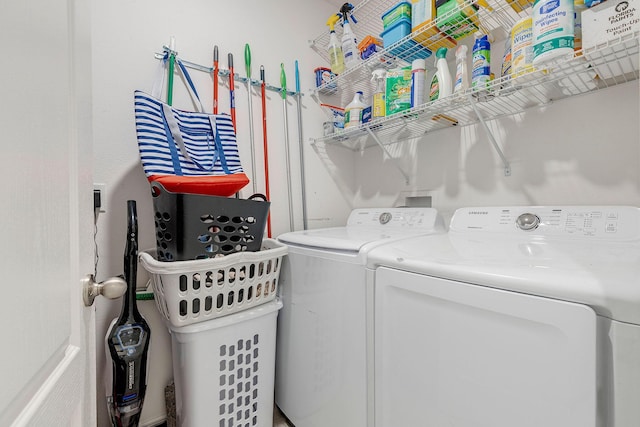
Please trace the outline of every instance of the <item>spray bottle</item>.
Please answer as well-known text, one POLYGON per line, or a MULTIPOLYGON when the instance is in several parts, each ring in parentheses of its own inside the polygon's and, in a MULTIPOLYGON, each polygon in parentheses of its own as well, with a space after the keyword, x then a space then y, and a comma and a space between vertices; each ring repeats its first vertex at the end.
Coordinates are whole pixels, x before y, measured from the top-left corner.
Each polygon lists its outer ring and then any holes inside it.
MULTIPOLYGON (((346 3, 341 7, 340 11, 343 21, 342 49, 344 57, 344 64, 347 69, 353 68, 355 66, 360 62, 360 54, 357 45, 356 37, 351 28, 349 21, 349 15, 354 6, 350 3, 346 3)), ((355 17, 350 16, 354 23, 356 23, 355 17)))
POLYGON ((341 74, 344 70, 344 63, 343 54, 341 46, 338 42, 337 37, 335 33, 335 25, 340 19, 340 14, 333 14, 328 20, 326 24, 330 29, 330 39, 328 47, 328 52, 330 60, 330 64, 331 71, 335 74, 341 74))
POLYGON ((372 116, 374 119, 377 118, 385 117, 386 113, 385 87, 386 75, 387 73, 385 69, 377 69, 372 72, 372 77, 371 81, 375 83, 375 90, 373 96, 373 111, 372 116))
POLYGON ((127 235, 124 257, 124 274, 127 285, 127 290, 123 300, 122 310, 118 318, 113 320, 106 335, 106 349, 112 360, 111 370, 112 375, 107 380, 107 403, 113 427, 137 427, 139 422, 146 391, 147 371, 147 357, 150 341, 150 329, 147 323, 138 310, 136 304, 136 286, 138 247, 138 232, 136 202, 130 199, 127 203, 128 222, 127 235))
POLYGON ((456 73, 453 94, 461 94, 470 87, 469 79, 469 75, 467 61, 467 55, 468 49, 466 45, 460 44, 456 49, 455 55, 456 59, 456 73))

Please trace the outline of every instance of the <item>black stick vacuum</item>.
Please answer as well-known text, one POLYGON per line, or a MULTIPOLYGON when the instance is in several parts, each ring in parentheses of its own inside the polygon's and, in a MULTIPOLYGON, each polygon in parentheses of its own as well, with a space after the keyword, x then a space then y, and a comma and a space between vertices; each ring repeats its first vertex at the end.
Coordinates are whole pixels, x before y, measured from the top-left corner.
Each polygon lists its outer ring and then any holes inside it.
POLYGON ((113 320, 106 338, 106 343, 112 362, 111 386, 107 393, 107 401, 113 427, 137 427, 139 422, 146 390, 147 370, 147 356, 150 340, 150 328, 139 312, 136 305, 136 287, 138 244, 138 230, 136 204, 134 200, 128 200, 127 205, 128 222, 126 243, 124 257, 124 274, 127 285, 127 291, 125 295, 121 312, 118 318, 113 320))

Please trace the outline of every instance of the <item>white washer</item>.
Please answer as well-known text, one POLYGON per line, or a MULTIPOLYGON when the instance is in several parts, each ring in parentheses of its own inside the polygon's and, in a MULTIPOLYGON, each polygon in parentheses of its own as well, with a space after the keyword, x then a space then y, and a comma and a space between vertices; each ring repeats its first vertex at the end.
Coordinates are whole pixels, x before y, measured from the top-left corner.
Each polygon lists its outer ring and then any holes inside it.
POLYGON ((366 279, 366 255, 374 247, 400 239, 444 231, 443 223, 434 208, 384 208, 380 209, 356 209, 350 214, 346 226, 287 233, 277 239, 290 247, 280 272, 279 295, 284 305, 278 317, 276 364, 276 389, 275 400, 278 406, 296 427, 323 427, 332 426, 373 427, 373 382, 366 380, 373 377, 373 293, 366 279))
POLYGON ((419 237, 380 247, 370 252, 368 268, 375 269, 375 379, 376 427, 419 426, 499 427, 640 427, 640 209, 616 206, 564 207, 543 207, 467 208, 456 211, 447 234, 419 237))

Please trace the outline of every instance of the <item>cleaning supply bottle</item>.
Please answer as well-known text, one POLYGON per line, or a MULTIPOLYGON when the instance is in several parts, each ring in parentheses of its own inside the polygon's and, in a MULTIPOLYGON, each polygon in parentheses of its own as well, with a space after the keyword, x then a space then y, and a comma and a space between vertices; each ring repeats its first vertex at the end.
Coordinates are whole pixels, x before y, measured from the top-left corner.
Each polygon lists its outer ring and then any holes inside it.
POLYGON ((504 50, 500 76, 502 78, 510 76, 512 65, 512 43, 511 34, 508 34, 505 40, 504 50))
POLYGON ((341 46, 338 42, 337 37, 335 33, 335 24, 339 22, 340 16, 339 14, 333 14, 328 20, 326 24, 330 29, 330 39, 328 47, 328 52, 330 60, 330 64, 331 71, 335 74, 341 74, 344 70, 344 61, 343 54, 341 46))
POLYGON ((582 55, 582 21, 581 17, 584 10, 586 10, 586 6, 584 0, 574 0, 574 51, 576 56, 582 55))
POLYGON ((421 105, 425 102, 424 98, 425 94, 426 76, 426 61, 423 59, 415 59, 412 63, 412 72, 411 95, 411 108, 417 107, 421 105))
POLYGON ((353 127, 358 127, 363 121, 363 110, 368 106, 364 103, 363 96, 363 91, 357 91, 354 96, 352 102, 348 104, 345 108, 345 123, 344 125, 345 129, 353 127))
POLYGON ((456 59, 456 72, 453 93, 458 94, 462 93, 470 87, 469 78, 468 66, 467 61, 467 56, 468 48, 466 45, 460 44, 456 49, 455 55, 456 59))
POLYGON ((452 94, 452 81, 446 58, 447 48, 441 46, 436 53, 436 72, 432 78, 430 88, 429 100, 433 101, 447 97, 452 94))
POLYGON ((488 88, 491 79, 490 62, 490 44, 487 34, 477 33, 475 35, 475 41, 472 52, 472 61, 473 65, 472 72, 472 88, 475 90, 483 90, 488 88))
POLYGON ((372 115, 373 119, 385 117, 386 113, 385 84, 386 77, 387 71, 384 69, 377 69, 372 72, 372 77, 371 81, 375 84, 375 90, 373 96, 373 110, 372 115))
MULTIPOLYGON (((344 65, 346 69, 354 68, 360 61, 360 53, 357 46, 358 45, 356 37, 351 28, 349 21, 349 15, 354 6, 349 3, 345 3, 340 10, 343 20, 342 50, 344 58, 344 65)), ((354 23, 356 22, 352 15, 351 17, 354 23)))

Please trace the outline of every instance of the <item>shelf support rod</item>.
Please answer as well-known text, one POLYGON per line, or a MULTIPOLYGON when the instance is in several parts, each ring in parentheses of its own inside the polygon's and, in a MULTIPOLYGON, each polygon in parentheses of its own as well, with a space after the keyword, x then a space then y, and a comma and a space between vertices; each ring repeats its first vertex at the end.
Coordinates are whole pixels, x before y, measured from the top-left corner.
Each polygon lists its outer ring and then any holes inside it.
POLYGON ((504 176, 511 176, 511 168, 509 163, 503 153, 500 147, 495 139, 484 118, 477 107, 477 102, 473 98, 473 96, 470 92, 468 95, 470 105, 471 105, 484 130, 493 146, 496 151, 501 159, 504 166, 504 176))
POLYGON ((375 133, 367 126, 365 128, 367 132, 383 151, 386 156, 392 161, 394 165, 400 172, 403 176, 407 185, 411 182, 408 175, 401 167, 393 156, 389 152, 379 139, 375 133))

